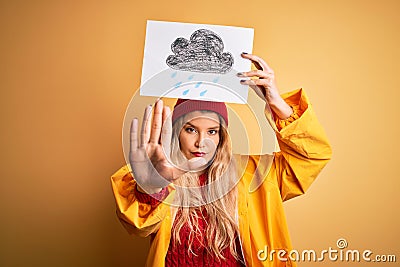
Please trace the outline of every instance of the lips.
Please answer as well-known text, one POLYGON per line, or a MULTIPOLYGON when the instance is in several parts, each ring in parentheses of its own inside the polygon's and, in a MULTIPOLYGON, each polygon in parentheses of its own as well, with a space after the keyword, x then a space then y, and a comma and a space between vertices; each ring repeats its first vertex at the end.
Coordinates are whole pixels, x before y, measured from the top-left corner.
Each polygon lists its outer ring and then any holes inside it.
POLYGON ((207 153, 201 152, 192 152, 192 154, 196 157, 204 157, 206 154, 207 153))

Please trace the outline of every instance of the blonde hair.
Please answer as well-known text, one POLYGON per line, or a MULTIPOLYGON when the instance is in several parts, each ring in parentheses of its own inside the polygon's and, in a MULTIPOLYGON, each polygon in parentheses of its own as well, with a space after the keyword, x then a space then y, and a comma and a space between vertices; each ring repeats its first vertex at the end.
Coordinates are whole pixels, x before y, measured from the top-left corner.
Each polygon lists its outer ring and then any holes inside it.
MULTIPOLYGON (((236 168, 232 154, 231 142, 224 121, 220 115, 218 115, 220 123, 219 138, 219 143, 216 149, 215 155, 207 168, 207 179, 205 185, 201 186, 199 182, 199 178, 196 174, 189 172, 183 175, 174 182, 176 186, 176 192, 175 203, 178 207, 178 212, 179 216, 176 216, 174 227, 172 233, 172 243, 181 245, 180 232, 185 224, 189 227, 189 236, 188 253, 193 253, 192 247, 194 237, 207 249, 208 253, 220 260, 226 260, 221 252, 228 247, 232 255, 239 260, 235 240, 238 234, 238 225, 236 216, 237 202, 237 187, 236 189, 237 177, 236 168), (203 216, 202 209, 207 213, 207 220, 205 233, 201 233, 198 224, 200 216, 203 216)), ((181 116, 173 125, 173 130, 171 148, 171 158, 173 162, 178 164, 185 160, 180 150, 179 139, 180 132, 185 123, 185 116, 181 116)))

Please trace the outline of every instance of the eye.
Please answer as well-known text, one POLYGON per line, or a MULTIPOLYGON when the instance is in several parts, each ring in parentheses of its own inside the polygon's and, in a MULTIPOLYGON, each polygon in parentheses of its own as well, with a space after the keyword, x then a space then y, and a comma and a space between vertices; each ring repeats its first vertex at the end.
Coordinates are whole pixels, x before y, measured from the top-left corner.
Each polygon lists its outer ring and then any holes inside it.
POLYGON ((209 130, 208 133, 211 135, 216 135, 218 132, 218 130, 212 129, 213 130, 209 130))
POLYGON ((192 127, 186 127, 185 130, 187 133, 194 133, 197 131, 192 127))

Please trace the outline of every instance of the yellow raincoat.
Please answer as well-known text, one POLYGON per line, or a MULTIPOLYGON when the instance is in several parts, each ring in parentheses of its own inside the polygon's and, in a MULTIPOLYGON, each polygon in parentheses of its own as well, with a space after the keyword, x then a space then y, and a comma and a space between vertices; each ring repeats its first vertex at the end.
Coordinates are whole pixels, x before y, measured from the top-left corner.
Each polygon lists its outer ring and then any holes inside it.
MULTIPOLYGON (((306 191, 331 157, 331 149, 323 129, 319 123, 303 90, 300 89, 282 96, 285 100, 294 109, 294 113, 288 120, 276 120, 274 126, 281 151, 272 156, 267 155, 259 156, 236 156, 237 164, 241 178, 238 184, 238 212, 239 234, 246 266, 296 266, 295 262, 291 261, 288 255, 292 248, 282 202, 302 194, 306 191), (270 258, 272 249, 276 252, 270 258), (287 252, 280 252, 278 257, 279 249, 287 252)), ((128 166, 124 166, 111 177, 112 186, 117 206, 117 215, 129 233, 145 237, 151 235, 151 244, 147 260, 146 266, 157 267, 165 266, 165 258, 169 245, 175 209, 166 203, 162 203, 155 207, 137 201, 134 194, 135 182, 128 166)), ((167 199, 174 197, 171 191, 165 202, 172 203, 167 199)))

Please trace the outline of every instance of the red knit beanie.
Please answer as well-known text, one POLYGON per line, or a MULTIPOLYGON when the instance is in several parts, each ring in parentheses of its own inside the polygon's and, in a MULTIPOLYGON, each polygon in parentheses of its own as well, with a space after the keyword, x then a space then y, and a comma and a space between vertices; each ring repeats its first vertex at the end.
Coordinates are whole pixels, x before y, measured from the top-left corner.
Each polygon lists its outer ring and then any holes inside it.
POLYGON ((178 99, 174 107, 172 118, 172 119, 173 124, 177 119, 183 115, 184 115, 193 111, 205 110, 214 112, 222 116, 227 126, 228 124, 228 115, 227 108, 224 102, 223 102, 204 101, 200 100, 178 99))

